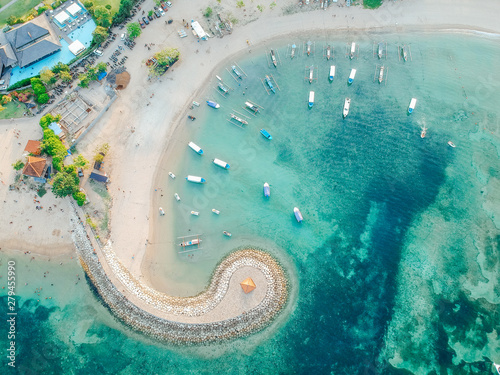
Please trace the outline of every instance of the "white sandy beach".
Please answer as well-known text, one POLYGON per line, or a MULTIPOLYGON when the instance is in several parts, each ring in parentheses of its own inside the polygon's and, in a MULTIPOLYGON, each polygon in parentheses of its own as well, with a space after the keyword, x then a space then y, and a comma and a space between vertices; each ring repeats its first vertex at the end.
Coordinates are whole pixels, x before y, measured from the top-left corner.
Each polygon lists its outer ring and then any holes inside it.
MULTIPOLYGON (((200 0, 190 2, 180 1, 175 3, 165 18, 174 18, 174 24, 167 25, 161 21, 156 21, 146 28, 138 39, 136 48, 128 53, 127 69, 131 74, 131 81, 127 89, 119 93, 119 98, 80 144, 78 148, 89 160, 96 145, 106 142, 110 144, 110 151, 106 158, 107 170, 111 176, 109 190, 113 198, 111 213, 111 239, 117 256, 133 275, 151 284, 150 266, 155 260, 155 246, 145 242, 155 243, 155 223, 160 192, 155 190, 165 178, 165 158, 176 157, 169 154, 169 148, 176 140, 176 129, 184 124, 189 105, 205 87, 204 83, 231 56, 238 53, 251 53, 252 45, 264 44, 274 38, 281 38, 297 33, 304 35, 333 35, 340 31, 349 35, 370 37, 370 32, 386 30, 392 32, 418 30, 473 30, 500 34, 500 26, 493 15, 500 12, 500 1, 489 0, 478 3, 465 0, 436 2, 428 0, 387 1, 378 10, 365 10, 358 6, 348 8, 334 4, 326 10, 300 11, 290 15, 283 15, 282 9, 297 2, 288 1, 272 10, 268 8, 263 12, 234 8, 228 9, 239 21, 231 35, 199 42, 191 36, 181 39, 176 34, 183 20, 202 19, 201 11, 212 3, 200 0), (177 47, 181 53, 181 60, 157 82, 149 82, 143 61, 154 52, 165 47, 177 47), (155 43, 151 51, 144 47, 144 43, 155 43), (259 18, 244 25, 245 18, 259 18)), ((63 252, 73 253, 67 218, 60 209, 68 210, 68 199, 55 199, 50 192, 40 200, 44 208, 57 203, 57 211, 35 210, 32 193, 9 192, 8 187, 15 175, 10 165, 20 158, 27 140, 42 138, 38 116, 32 119, 6 120, 0 122, 0 209, 0 248, 27 251, 43 255, 50 255, 63 252), (21 129, 20 139, 14 138, 13 128, 21 129)), ((153 7, 153 1, 147 0, 143 8, 153 7)), ((161 289, 162 281, 156 279, 154 285, 161 289)))

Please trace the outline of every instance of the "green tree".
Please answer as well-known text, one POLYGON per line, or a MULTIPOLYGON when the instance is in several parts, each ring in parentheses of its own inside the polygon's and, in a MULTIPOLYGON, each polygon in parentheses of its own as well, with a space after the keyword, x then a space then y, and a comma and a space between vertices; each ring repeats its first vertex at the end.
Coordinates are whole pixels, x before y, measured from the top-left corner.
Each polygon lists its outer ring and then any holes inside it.
POLYGON ((70 69, 68 65, 61 62, 59 62, 52 68, 52 72, 55 74, 57 74, 64 71, 69 72, 70 70, 70 69))
POLYGON ((112 17, 110 11, 103 6, 97 6, 94 10, 94 16, 96 19, 98 25, 107 28, 111 26, 112 17))
POLYGON ((96 148, 96 152, 98 153, 102 153, 102 154, 106 155, 110 148, 110 147, 108 143, 104 143, 102 144, 96 148))
POLYGON ((138 22, 132 22, 127 25, 127 30, 128 34, 131 39, 135 39, 135 38, 139 37, 142 31, 140 26, 138 22))
POLYGON ((164 67, 171 64, 179 59, 180 53, 178 49, 176 48, 167 48, 163 50, 154 55, 156 59, 158 64, 164 67))
POLYGON ((105 6, 106 9, 111 10, 112 9, 111 5, 107 4, 105 6))
POLYGON ((106 72, 107 68, 107 64, 103 62, 99 62, 96 66, 98 73, 106 72))
POLYGON ((81 206, 85 203, 86 199, 86 195, 82 192, 80 191, 78 191, 73 193, 73 197, 77 202, 78 205, 81 206))
POLYGON ((212 15, 213 11, 211 7, 208 7, 205 9, 204 16, 208 18, 212 15))
POLYGON ((88 66, 87 68, 87 72, 86 74, 89 80, 92 81, 93 81, 97 80, 98 75, 97 70, 95 67, 88 66))
POLYGON ((46 93, 44 93, 40 95, 36 98, 37 103, 43 104, 47 103, 50 99, 49 95, 46 93))
POLYGON ((45 67, 40 72, 40 79, 46 84, 51 84, 55 83, 57 79, 55 76, 55 75, 49 68, 45 67))
POLYGON ((72 77, 70 73, 66 71, 63 71, 59 73, 59 75, 60 79, 64 82, 68 82, 72 80, 72 77))
POLYGON ((77 175, 75 171, 68 171, 64 168, 62 172, 57 173, 55 177, 53 182, 52 191, 56 197, 64 197, 69 195, 73 195, 74 193, 78 191, 79 184, 79 180, 77 175))
POLYGON ((87 88, 89 85, 90 81, 89 77, 85 74, 80 74, 78 78, 79 78, 80 81, 78 85, 83 88, 87 88))
MULTIPOLYGON (((46 130, 51 123, 60 121, 61 117, 61 115, 58 115, 54 116, 50 114, 46 114, 40 119, 39 123, 43 130, 46 130)), ((45 134, 44 132, 44 136, 45 138, 45 134)))
POLYGON ((95 30, 94 30, 92 34, 93 36, 92 44, 99 45, 103 42, 108 38, 109 34, 106 28, 101 26, 97 26, 95 30))
POLYGON ((153 15, 153 10, 151 10, 148 12, 148 16, 152 17, 153 15))
POLYGON ((239 8, 243 8, 245 5, 243 1, 237 1, 236 6, 239 8))
POLYGON ((74 160, 73 165, 77 167, 78 168, 87 169, 90 163, 83 155, 79 154, 74 160))
POLYGON ((87 1, 83 2, 83 4, 85 7, 85 8, 89 9, 87 8, 92 8, 94 4, 92 4, 94 3, 90 1, 87 1))
POLYGON ((17 160, 16 162, 12 164, 13 168, 17 171, 21 170, 24 166, 25 165, 21 160, 17 160))

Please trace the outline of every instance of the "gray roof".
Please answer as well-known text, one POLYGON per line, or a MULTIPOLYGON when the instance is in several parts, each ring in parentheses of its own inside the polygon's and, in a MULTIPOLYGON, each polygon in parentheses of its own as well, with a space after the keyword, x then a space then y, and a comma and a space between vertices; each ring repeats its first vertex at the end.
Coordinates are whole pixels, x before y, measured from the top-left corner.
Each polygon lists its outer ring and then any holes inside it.
POLYGON ((17 62, 17 59, 15 54, 10 45, 11 44, 7 44, 5 45, 0 47, 0 57, 1 63, 4 67, 11 66, 17 62))
POLYGON ((26 66, 39 60, 61 49, 61 45, 52 42, 46 39, 44 39, 22 50, 17 52, 18 59, 18 63, 21 68, 26 66))
POLYGON ((6 33, 6 37, 10 42, 13 47, 17 50, 28 44, 33 42, 42 37, 49 35, 49 30, 33 23, 29 22, 6 33))

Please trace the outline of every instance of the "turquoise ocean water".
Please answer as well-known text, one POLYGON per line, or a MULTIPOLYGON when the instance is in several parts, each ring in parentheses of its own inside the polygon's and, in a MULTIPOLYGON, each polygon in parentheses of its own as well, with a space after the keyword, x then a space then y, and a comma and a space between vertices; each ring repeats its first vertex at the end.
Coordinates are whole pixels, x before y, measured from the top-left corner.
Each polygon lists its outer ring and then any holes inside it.
MULTIPOLYGON (((185 296, 203 290, 217 261, 234 248, 251 244, 264 248, 283 261, 291 278, 294 297, 281 321, 261 333, 223 345, 180 349, 156 343, 124 327, 102 306, 86 282, 66 283, 62 297, 38 302, 33 298, 35 278, 45 267, 54 279, 60 265, 47 263, 18 277, 32 280, 20 289, 21 301, 20 319, 27 323, 19 333, 19 366, 44 369, 48 373, 135 373, 289 373, 320 374, 491 374, 491 360, 500 361, 500 286, 499 227, 500 169, 499 50, 498 39, 488 35, 444 34, 380 35, 358 37, 359 57, 350 61, 345 56, 347 37, 328 40, 335 48, 333 61, 323 57, 324 40, 314 38, 314 55, 307 57, 299 50, 293 60, 287 57, 287 43, 303 47, 304 39, 278 41, 233 59, 217 73, 232 90, 225 99, 217 92, 215 76, 199 99, 201 106, 190 111, 197 119, 175 135, 177 161, 167 162, 164 168, 178 175, 174 181, 167 177, 161 187, 161 204, 167 213, 157 245, 163 249, 153 271, 167 283, 164 291, 185 296), (178 256, 177 236, 202 233, 202 250, 178 256), (226 121, 234 110, 249 116, 249 124, 243 130, 226 121), (226 70, 235 60, 249 77, 237 83, 226 70), (373 43, 385 40, 388 46, 387 60, 378 60, 372 53, 373 43), (281 88, 268 96, 260 80, 271 73, 281 88), (266 50, 276 48, 283 63, 276 68, 267 66, 266 50), (410 44, 412 62, 398 62, 397 45, 410 44), (388 73, 387 85, 374 82, 376 66, 384 64, 388 73), (247 99, 263 106, 262 113, 254 117, 242 108, 247 99), (190 184, 183 179, 188 173, 208 179, 205 185, 190 184), (341 119, 344 97, 351 97, 351 111, 345 120, 341 119), (231 164, 229 172, 211 164, 214 156, 231 164), (305 221, 298 225, 293 216, 293 206, 299 206, 305 221), (205 150, 201 157, 186 146, 192 140, 205 150), (304 78, 312 64, 317 78, 311 85, 304 78), (271 184, 271 199, 263 199, 262 183, 271 184), (411 97, 418 99, 414 114, 406 114, 411 97), (351 67, 358 70, 353 85, 346 85, 351 67), (307 109, 308 91, 315 90, 315 105, 307 109), (204 104, 209 98, 222 104, 217 111, 204 104), (328 82, 329 66, 337 66, 333 83, 328 82), (259 134, 262 127, 274 136, 270 142, 259 134), (428 128, 426 138, 419 137, 423 125, 428 128), (232 232, 231 240, 222 235, 223 229, 232 232), (176 191, 182 197, 179 203, 172 197, 176 191), (211 212, 212 207, 222 212, 217 216, 211 212), (198 217, 190 215, 191 209, 200 213, 198 217)), ((75 262, 65 266, 54 287, 59 292, 64 279, 83 272, 75 262)), ((20 257, 19 268, 34 268, 28 258, 20 257)), ((2 255, 2 273, 7 257, 2 255)))

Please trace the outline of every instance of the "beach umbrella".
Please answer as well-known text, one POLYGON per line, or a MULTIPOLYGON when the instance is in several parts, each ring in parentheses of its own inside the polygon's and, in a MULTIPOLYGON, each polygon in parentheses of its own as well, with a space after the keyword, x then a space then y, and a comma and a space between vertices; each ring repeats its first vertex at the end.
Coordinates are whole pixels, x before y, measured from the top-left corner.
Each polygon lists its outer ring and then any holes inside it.
POLYGON ((256 286, 252 279, 249 277, 240 283, 241 286, 243 290, 246 294, 252 291, 256 288, 256 286))

